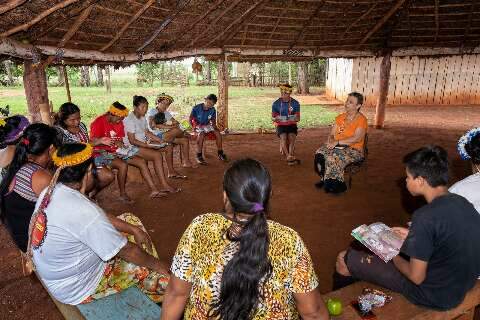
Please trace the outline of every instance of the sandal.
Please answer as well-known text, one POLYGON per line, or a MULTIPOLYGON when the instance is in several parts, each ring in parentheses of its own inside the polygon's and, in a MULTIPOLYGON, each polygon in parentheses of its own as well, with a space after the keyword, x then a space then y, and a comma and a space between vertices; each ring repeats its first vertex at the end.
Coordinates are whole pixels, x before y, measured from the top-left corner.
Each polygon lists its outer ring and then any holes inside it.
POLYGON ((168 178, 173 179, 185 179, 189 178, 185 175, 178 174, 174 174, 172 175, 168 175, 168 178))
POLYGON ((161 192, 166 193, 178 193, 182 191, 182 189, 180 188, 175 188, 174 190, 170 190, 164 189, 166 190, 161 190, 161 192))
POLYGON ((120 196, 119 199, 122 202, 126 204, 133 204, 134 202, 134 200, 133 200, 127 196, 125 194, 124 196, 120 196))
POLYGON ((287 165, 291 166, 300 164, 300 160, 298 159, 289 159, 291 160, 287 160, 287 165))
POLYGON ((151 191, 150 198, 154 199, 157 198, 161 198, 167 196, 167 194, 165 192, 161 191, 153 191, 152 193, 151 191))

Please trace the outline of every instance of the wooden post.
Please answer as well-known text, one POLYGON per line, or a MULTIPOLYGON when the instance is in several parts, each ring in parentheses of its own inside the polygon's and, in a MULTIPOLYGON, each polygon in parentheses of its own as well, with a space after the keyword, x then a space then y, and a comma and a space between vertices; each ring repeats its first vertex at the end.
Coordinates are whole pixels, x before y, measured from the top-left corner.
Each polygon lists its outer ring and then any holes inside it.
POLYGON ((223 58, 218 61, 218 111, 217 124, 221 131, 228 129, 228 77, 229 79, 228 70, 228 63, 226 59, 227 58, 223 58))
POLYGON ((47 84, 47 79, 45 71, 45 67, 41 64, 34 65, 30 60, 24 60, 24 73, 23 78, 24 88, 26 96, 29 116, 28 116, 31 122, 41 122, 40 104, 45 104, 48 106, 49 102, 47 84))
POLYGON ((110 66, 107 65, 105 69, 107 78, 106 84, 106 88, 108 93, 111 93, 111 81, 110 70, 110 66))
POLYGON ((71 97, 70 86, 69 88, 68 72, 66 66, 63 65, 62 68, 64 77, 64 81, 67 94, 68 101, 70 102, 72 101, 71 97))
POLYGON ((307 62, 304 61, 297 63, 298 67, 297 81, 298 83, 297 92, 300 94, 309 94, 308 73, 308 66, 307 62))
POLYGON ((388 97, 389 81, 391 66, 391 52, 388 52, 383 56, 380 68, 379 91, 378 89, 379 94, 376 106, 375 124, 375 128, 380 129, 384 128, 385 113, 385 109, 388 97))

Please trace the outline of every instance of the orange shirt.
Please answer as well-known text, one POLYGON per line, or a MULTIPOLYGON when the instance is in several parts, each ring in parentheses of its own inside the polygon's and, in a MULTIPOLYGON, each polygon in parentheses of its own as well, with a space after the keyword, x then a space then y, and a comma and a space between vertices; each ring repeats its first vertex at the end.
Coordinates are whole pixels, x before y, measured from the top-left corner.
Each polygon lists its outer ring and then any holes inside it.
MULTIPOLYGON (((364 128, 366 133, 368 126, 368 122, 366 117, 360 112, 353 121, 346 124, 346 113, 341 113, 343 114, 338 115, 335 120, 336 128, 334 136, 334 140, 341 140, 353 137, 357 128, 364 128)), ((363 152, 363 149, 365 140, 365 136, 358 142, 349 146, 363 152)))

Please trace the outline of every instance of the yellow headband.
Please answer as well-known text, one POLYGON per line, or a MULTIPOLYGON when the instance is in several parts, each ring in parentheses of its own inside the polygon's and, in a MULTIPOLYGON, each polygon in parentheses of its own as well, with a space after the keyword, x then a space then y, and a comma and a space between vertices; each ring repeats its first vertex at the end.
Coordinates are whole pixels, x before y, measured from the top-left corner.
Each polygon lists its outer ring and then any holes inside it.
POLYGON ((163 93, 159 95, 158 95, 156 99, 156 103, 157 103, 163 100, 167 100, 171 103, 175 102, 174 101, 174 98, 171 96, 167 94, 163 93))
POLYGON ((2 127, 6 125, 6 121, 2 118, 0 118, 0 127, 2 127))
POLYGON ((109 108, 108 112, 113 115, 115 116, 122 117, 127 117, 129 112, 129 110, 127 108, 123 110, 118 109, 118 108, 113 105, 112 104, 109 108))
POLYGON ((91 144, 85 144, 86 147, 81 151, 77 153, 70 155, 62 157, 57 156, 58 150, 55 151, 52 156, 53 163, 58 167, 65 167, 74 166, 82 163, 88 160, 92 156, 93 152, 93 148, 91 144))
POLYGON ((288 84, 282 84, 280 85, 279 86, 279 87, 282 92, 286 92, 291 93, 293 90, 292 86, 288 84))

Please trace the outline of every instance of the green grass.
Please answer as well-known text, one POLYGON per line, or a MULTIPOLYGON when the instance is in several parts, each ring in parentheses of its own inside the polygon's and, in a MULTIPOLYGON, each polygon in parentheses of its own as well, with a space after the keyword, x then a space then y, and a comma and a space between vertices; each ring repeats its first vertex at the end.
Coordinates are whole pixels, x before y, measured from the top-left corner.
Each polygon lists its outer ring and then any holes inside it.
MULTIPOLYGON (((196 86, 192 85, 184 88, 180 87, 162 87, 156 82, 153 87, 135 87, 136 83, 130 79, 113 79, 111 95, 107 93, 105 87, 71 87, 72 101, 81 108, 83 121, 88 124, 97 116, 105 111, 112 102, 117 100, 131 109, 132 95, 144 95, 153 107, 155 97, 158 93, 165 92, 175 97, 175 102, 171 107, 171 111, 177 112, 179 119, 187 118, 192 106, 203 101, 203 97, 209 93, 217 93, 217 86, 196 86)), ((272 129, 271 114, 271 103, 278 98, 278 88, 263 88, 229 87, 229 127, 234 130, 254 130, 259 128, 272 129)), ((327 125, 331 123, 337 114, 321 105, 302 106, 302 118, 299 127, 313 127, 327 125)), ((10 105, 12 114, 26 114, 26 102, 23 87, 15 87, 7 88, 1 87, 0 92, 0 106, 10 105)), ((65 88, 61 87, 49 87, 49 98, 52 102, 56 111, 61 104, 67 100, 65 88)))

